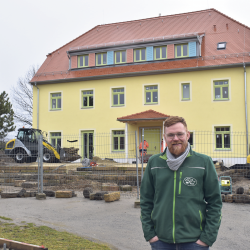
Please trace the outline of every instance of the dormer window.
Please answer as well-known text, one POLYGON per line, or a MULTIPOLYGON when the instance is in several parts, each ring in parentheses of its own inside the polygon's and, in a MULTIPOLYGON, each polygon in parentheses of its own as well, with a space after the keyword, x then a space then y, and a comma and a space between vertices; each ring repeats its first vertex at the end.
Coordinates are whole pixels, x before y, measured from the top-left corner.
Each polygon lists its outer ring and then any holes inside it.
POLYGON ((226 42, 219 42, 221 43, 217 43, 217 50, 222 50, 226 49, 226 42))
POLYGON ((184 57, 188 57, 188 44, 177 44, 179 45, 175 45, 175 57, 178 58, 184 57))

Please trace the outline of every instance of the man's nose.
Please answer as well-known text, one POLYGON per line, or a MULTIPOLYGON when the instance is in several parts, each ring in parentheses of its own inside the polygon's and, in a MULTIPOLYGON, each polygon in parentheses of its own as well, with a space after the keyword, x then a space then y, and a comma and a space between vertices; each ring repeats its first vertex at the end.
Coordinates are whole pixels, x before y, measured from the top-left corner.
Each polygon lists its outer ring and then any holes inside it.
POLYGON ((178 134, 174 134, 174 136, 173 140, 179 140, 178 136, 176 135, 178 134))

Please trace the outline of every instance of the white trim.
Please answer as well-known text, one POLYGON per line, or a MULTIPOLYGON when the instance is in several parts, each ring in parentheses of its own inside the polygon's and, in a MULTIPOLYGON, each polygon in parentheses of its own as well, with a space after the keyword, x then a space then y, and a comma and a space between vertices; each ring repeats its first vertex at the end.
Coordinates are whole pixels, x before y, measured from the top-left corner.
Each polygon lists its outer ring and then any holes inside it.
POLYGON ((180 102, 188 102, 192 101, 192 81, 181 81, 180 83, 179 81, 179 86, 180 98, 180 102), (182 85, 184 84, 189 84, 190 88, 189 92, 190 94, 190 99, 188 100, 183 100, 182 97, 182 85))
POLYGON ((91 110, 95 108, 95 88, 88 88, 84 89, 80 89, 80 110, 86 110, 91 109, 91 110), (82 104, 81 106, 82 102, 82 92, 84 91, 93 91, 93 107, 82 108, 82 104))
POLYGON ((154 169, 158 168, 161 169, 167 169, 167 167, 155 167, 151 168, 151 170, 154 169))
POLYGON ((231 102, 232 101, 231 98, 231 77, 226 77, 222 78, 215 78, 211 79, 211 99, 213 103, 227 102, 231 102), (213 86, 214 81, 221 81, 223 80, 228 80, 228 84, 229 98, 228 100, 215 100, 214 95, 214 91, 213 93, 214 88, 214 84, 213 86))
POLYGON ((215 124, 217 125, 212 125, 212 129, 213 133, 212 135, 213 139, 212 138, 213 146, 213 152, 221 151, 226 152, 233 152, 233 138, 232 134, 233 130, 233 125, 231 124, 215 124), (229 130, 230 136, 230 149, 216 149, 215 134, 215 127, 230 127, 230 132, 229 130))
POLYGON ((206 169, 202 167, 187 167, 189 168, 193 168, 202 169, 206 169))
POLYGON ((49 103, 48 107, 49 111, 48 109, 49 112, 62 111, 63 109, 63 91, 59 90, 60 91, 55 91, 49 92, 49 96, 48 100, 49 98, 49 103), (53 110, 52 109, 51 105, 50 107, 51 103, 51 94, 53 94, 54 93, 61 93, 61 109, 53 110))
POLYGON ((143 86, 142 93, 142 102, 143 106, 147 106, 154 105, 152 106, 159 105, 160 105, 160 83, 149 83, 141 85, 143 86), (158 86, 157 91, 158 89, 158 103, 152 104, 153 103, 149 104, 146 104, 145 95, 145 87, 148 86, 158 86))
POLYGON ((126 86, 112 86, 114 87, 110 87, 110 107, 113 108, 125 108, 126 106, 126 86), (119 88, 123 88, 124 90, 124 105, 120 106, 112 106, 113 102, 112 98, 113 94, 112 96, 112 91, 113 89, 117 89, 119 88))

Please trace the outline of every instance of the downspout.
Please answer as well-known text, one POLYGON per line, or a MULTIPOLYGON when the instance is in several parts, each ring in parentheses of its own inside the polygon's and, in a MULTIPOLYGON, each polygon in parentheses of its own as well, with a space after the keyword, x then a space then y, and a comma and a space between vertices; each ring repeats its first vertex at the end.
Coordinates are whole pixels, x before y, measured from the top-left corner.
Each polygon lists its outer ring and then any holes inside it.
POLYGON ((246 128, 246 154, 248 157, 249 151, 248 146, 249 148, 248 139, 248 123, 247 108, 247 91, 246 76, 246 72, 245 63, 243 63, 244 71, 244 81, 245 97, 245 112, 246 128))
POLYGON ((37 129, 39 129, 39 88, 37 87, 37 83, 35 83, 35 87, 37 88, 37 129))
POLYGON ((130 163, 128 161, 128 123, 126 123, 125 126, 125 137, 126 135, 125 140, 125 149, 126 163, 130 163))

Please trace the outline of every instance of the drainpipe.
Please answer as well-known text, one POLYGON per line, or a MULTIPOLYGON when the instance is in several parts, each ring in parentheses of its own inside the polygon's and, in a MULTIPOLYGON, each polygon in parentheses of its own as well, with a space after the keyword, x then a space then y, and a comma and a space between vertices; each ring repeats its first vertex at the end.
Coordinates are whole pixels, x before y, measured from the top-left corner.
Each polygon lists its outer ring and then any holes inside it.
POLYGON ((246 153, 248 157, 249 151, 248 146, 249 148, 248 141, 248 123, 247 108, 247 91, 246 76, 246 72, 245 63, 243 64, 244 70, 244 80, 245 96, 245 112, 246 128, 246 153))
POLYGON ((35 87, 37 88, 37 129, 39 129, 39 88, 37 87, 37 83, 35 83, 35 87))
POLYGON ((126 123, 125 126, 125 149, 126 163, 128 163, 128 123, 126 123))

